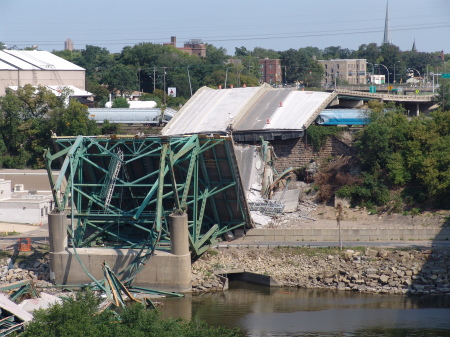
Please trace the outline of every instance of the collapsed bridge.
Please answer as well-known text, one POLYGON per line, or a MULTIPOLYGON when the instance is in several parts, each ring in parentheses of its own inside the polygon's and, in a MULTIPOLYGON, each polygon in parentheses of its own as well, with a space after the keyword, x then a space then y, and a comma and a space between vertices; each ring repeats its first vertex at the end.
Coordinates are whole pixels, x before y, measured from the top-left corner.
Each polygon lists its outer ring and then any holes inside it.
MULTIPOLYGON (((45 159, 57 213, 61 215, 57 221, 57 228, 67 226, 68 244, 57 251, 51 252, 53 282, 62 284, 81 283, 101 275, 101 266, 95 267, 95 261, 105 258, 116 272, 121 272, 129 283, 134 280, 139 284, 158 288, 158 275, 151 277, 151 273, 159 274, 157 270, 144 272, 144 276, 139 276, 143 268, 147 268, 153 262, 148 262, 152 256, 168 254, 173 239, 169 225, 171 214, 187 214, 187 233, 191 253, 181 260, 190 262, 191 255, 200 255, 225 234, 237 228, 251 227, 251 221, 231 138, 226 136, 207 136, 196 135, 183 137, 141 137, 135 136, 53 137, 56 153, 46 152, 45 159), (60 166, 60 175, 55 180, 50 171, 60 166), (80 268, 75 266, 74 257, 79 261, 85 273, 80 272, 80 268)), ((183 286, 177 286, 174 281, 180 270, 179 265, 173 268, 171 290, 182 291, 189 286, 191 276, 181 275, 183 286)), ((65 240, 65 230, 56 229, 50 225, 50 231, 63 233, 59 240, 65 240)), ((167 271, 170 259, 161 263, 167 271)))

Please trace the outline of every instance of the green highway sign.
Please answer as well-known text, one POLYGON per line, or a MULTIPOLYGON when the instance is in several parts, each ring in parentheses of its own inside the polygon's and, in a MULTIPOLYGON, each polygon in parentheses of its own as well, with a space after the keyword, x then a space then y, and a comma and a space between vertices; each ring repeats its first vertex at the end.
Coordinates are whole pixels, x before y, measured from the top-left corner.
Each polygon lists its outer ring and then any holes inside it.
POLYGON ((444 73, 440 76, 443 78, 450 78, 450 73, 444 73))

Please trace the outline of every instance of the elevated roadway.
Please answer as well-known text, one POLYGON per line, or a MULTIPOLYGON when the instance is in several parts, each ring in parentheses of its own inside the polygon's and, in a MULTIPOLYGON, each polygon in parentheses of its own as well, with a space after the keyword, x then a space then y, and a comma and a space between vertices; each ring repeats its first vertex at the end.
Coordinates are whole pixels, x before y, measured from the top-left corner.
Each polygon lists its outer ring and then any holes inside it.
POLYGON ((436 95, 420 95, 415 93, 413 94, 404 95, 384 93, 372 93, 365 91, 359 91, 343 89, 337 89, 333 92, 337 95, 337 99, 332 105, 336 106, 351 107, 349 106, 356 107, 357 103, 353 101, 360 101, 377 100, 381 102, 393 102, 397 104, 401 104, 408 112, 415 112, 414 115, 419 115, 420 112, 424 112, 430 109, 434 105, 436 104, 436 95))

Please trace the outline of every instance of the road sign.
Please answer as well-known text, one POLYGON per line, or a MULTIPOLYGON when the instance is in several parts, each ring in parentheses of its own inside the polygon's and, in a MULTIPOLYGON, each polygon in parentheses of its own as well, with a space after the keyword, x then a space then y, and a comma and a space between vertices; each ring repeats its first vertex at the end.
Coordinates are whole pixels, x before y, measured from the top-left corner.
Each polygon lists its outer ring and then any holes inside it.
POLYGON ((442 73, 441 76, 443 78, 450 78, 450 73, 442 73))
POLYGON ((417 88, 417 90, 415 90, 415 93, 418 94, 420 92, 417 88))

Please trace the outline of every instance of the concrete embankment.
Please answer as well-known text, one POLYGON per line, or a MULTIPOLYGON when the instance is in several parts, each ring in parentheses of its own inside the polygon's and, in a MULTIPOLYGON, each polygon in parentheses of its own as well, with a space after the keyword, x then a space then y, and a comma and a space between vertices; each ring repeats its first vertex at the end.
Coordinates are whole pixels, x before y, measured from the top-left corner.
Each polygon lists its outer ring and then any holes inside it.
POLYGON ((227 286, 223 278, 215 275, 223 275, 237 270, 271 277, 280 286, 310 288, 332 288, 342 290, 377 293, 419 294, 442 293, 450 293, 450 251, 445 249, 437 250, 399 250, 364 248, 340 251, 336 248, 329 249, 319 248, 302 248, 280 248, 268 249, 246 248, 232 248, 210 251, 193 264, 193 291, 197 292, 217 290, 221 290, 227 286))
POLYGON ((258 228, 249 230, 244 237, 234 243, 271 242, 283 242, 336 241, 340 237, 345 241, 409 241, 426 240, 443 241, 450 240, 450 227, 433 227, 411 226, 393 226, 366 228, 348 226, 340 229, 334 222, 334 225, 323 226, 274 229, 270 228, 258 228))

